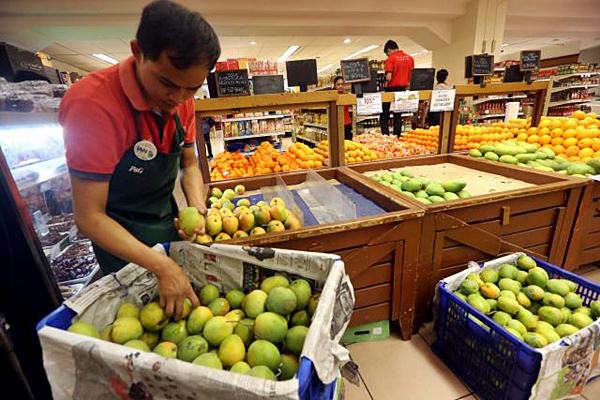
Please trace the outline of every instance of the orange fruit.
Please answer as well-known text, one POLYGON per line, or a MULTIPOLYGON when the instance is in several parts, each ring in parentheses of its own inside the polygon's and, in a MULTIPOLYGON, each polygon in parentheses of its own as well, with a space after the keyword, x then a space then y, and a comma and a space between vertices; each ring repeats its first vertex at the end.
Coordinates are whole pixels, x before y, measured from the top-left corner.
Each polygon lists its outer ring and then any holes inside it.
POLYGON ((537 143, 539 141, 540 137, 537 135, 532 135, 528 137, 527 140, 528 143, 537 143))
POLYGON ((551 125, 551 120, 547 118, 542 118, 538 126, 540 128, 545 128, 551 125))
POLYGON ((561 120, 557 119, 553 119, 550 124, 550 128, 552 129, 561 128, 562 124, 561 120))
POLYGON ((550 134, 551 130, 547 127, 542 127, 544 128, 539 129, 538 134, 541 135, 545 135, 550 134))
POLYGON ((578 155, 580 150, 579 147, 575 146, 570 146, 566 148, 565 154, 569 157, 576 156, 578 155))
POLYGON ((552 137, 561 137, 563 134, 563 130, 560 128, 554 128, 556 129, 552 129, 552 131, 550 133, 552 137))
POLYGON ((581 148, 591 148, 593 143, 593 139, 589 138, 584 138, 579 141, 578 146, 581 148))
POLYGON ((553 145, 559 145, 563 143, 564 139, 560 137, 554 137, 556 138, 552 138, 551 143, 553 145))
POLYGON ((543 148, 547 148, 552 150, 553 148, 554 147, 550 144, 545 144, 541 147, 543 148))
POLYGON ((596 151, 594 154, 594 158, 600 158, 600 151, 596 151))
POLYGON ((573 118, 577 118, 579 120, 583 120, 587 115, 586 113, 580 110, 576 110, 572 115, 573 118))
POLYGON ((580 160, 579 156, 575 155, 576 156, 572 156, 568 157, 568 160, 571 161, 578 161, 580 160))
POLYGON ((576 146, 578 142, 578 139, 573 137, 565 139, 563 143, 562 143, 565 147, 576 146))
POLYGON ((550 135, 545 135, 541 137, 540 138, 539 143, 542 144, 549 144, 551 142, 552 138, 550 135))
POLYGON ((591 158, 594 154, 594 153, 593 149, 589 148, 584 148, 580 150, 579 154, 578 154, 581 159, 588 157, 591 158))
POLYGON ((587 112, 587 117, 591 118, 592 119, 597 119, 598 116, 597 113, 593 112, 589 112, 588 114, 587 112))
POLYGON ((518 141, 522 141, 523 142, 527 140, 528 136, 528 135, 524 133, 521 133, 517 135, 517 139, 518 141))
POLYGON ((600 151, 600 138, 594 138, 592 142, 592 149, 595 151, 600 151))
POLYGON ((594 123, 594 119, 587 117, 586 116, 581 122, 582 125, 586 127, 587 127, 593 124, 594 123))
POLYGON ((538 132, 538 128, 534 127, 530 127, 527 131, 527 134, 530 135, 537 134, 538 132))
POLYGON ((579 139, 583 139, 588 137, 588 131, 584 129, 585 130, 581 130, 577 131, 576 137, 579 139))
POLYGON ((578 120, 573 118, 569 118, 563 122, 562 127, 564 129, 575 129, 578 125, 578 120))
POLYGON ((576 137, 577 133, 577 132, 575 129, 571 128, 568 129, 563 132, 562 137, 566 139, 567 138, 576 137))

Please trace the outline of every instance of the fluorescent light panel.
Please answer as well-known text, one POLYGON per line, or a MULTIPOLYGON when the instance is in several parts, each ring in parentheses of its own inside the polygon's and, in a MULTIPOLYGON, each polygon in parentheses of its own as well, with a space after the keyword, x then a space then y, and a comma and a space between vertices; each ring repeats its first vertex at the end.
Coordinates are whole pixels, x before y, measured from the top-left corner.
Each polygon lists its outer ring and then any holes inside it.
POLYGON ((331 68, 332 68, 333 65, 332 64, 328 64, 328 65, 322 68, 317 71, 319 73, 321 73, 331 68))
POLYGON ((293 46, 289 46, 288 48, 282 55, 278 60, 278 62, 284 62, 296 52, 300 47, 299 45, 291 45, 293 46))
POLYGON ((379 47, 379 45, 370 45, 342 59, 345 60, 351 59, 359 55, 370 51, 374 49, 379 47))
POLYGON ((93 53, 92 56, 110 64, 114 65, 119 63, 119 61, 115 59, 114 58, 102 53, 93 53))

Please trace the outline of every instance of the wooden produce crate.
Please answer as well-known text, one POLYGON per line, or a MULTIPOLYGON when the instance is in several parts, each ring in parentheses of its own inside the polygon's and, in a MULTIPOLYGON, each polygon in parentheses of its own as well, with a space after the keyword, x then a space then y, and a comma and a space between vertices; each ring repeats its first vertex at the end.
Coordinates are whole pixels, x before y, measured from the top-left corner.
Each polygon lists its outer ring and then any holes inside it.
POLYGON ((426 212, 422 225, 416 303, 416 320, 413 326, 417 329, 429 312, 436 282, 465 268, 469 261, 482 261, 505 252, 524 249, 546 261, 560 265, 566 253, 570 234, 585 181, 555 174, 525 170, 521 168, 497 163, 491 163, 459 155, 441 155, 367 164, 350 167, 358 178, 384 194, 419 204, 426 212), (365 176, 381 169, 405 168, 418 175, 423 171, 429 179, 438 181, 460 179, 467 181, 467 189, 474 197, 430 205, 424 205, 376 182, 365 176))
POLYGON ((600 262, 600 181, 589 180, 583 193, 571 234, 570 241, 564 263, 564 268, 573 270, 581 266, 600 262))
MULTIPOLYGON (((273 247, 298 250, 339 254, 345 263, 346 271, 351 279, 356 295, 355 307, 350 326, 355 326, 382 320, 399 321, 402 338, 407 340, 411 337, 415 298, 416 268, 418 263, 419 237, 423 210, 407 202, 376 190, 340 169, 327 169, 316 172, 331 184, 339 185, 357 206, 357 218, 352 220, 325 224, 315 224, 307 205, 297 201, 304 214, 305 221, 313 220, 300 229, 268 234, 229 241, 226 243, 273 247)), ((263 187, 277 185, 276 176, 265 176, 211 183, 209 187, 218 187, 223 190, 242 184, 250 195, 263 187)), ((280 176, 294 196, 294 189, 307 179, 307 171, 280 176)))

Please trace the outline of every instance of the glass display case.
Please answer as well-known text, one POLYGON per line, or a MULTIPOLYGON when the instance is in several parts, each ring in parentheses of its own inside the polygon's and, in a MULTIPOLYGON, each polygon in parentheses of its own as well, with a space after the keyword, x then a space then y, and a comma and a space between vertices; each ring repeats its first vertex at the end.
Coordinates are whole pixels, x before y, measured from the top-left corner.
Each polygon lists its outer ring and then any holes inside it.
POLYGON ((16 196, 20 196, 26 213, 31 219, 23 218, 26 224, 31 224, 44 253, 44 258, 65 299, 73 295, 90 282, 100 276, 100 270, 90 242, 78 232, 74 222, 70 182, 66 163, 62 129, 58 123, 56 112, 31 112, 1 111, 0 116, 0 150, 6 161, 11 175, 7 181, 15 184, 12 192, 16 196))

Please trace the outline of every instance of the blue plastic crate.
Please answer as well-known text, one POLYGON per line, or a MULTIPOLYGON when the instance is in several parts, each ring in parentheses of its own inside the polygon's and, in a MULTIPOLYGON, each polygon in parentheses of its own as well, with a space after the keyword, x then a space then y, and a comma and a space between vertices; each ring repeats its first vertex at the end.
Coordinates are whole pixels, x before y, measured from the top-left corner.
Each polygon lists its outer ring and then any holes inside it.
MULTIPOLYGON (((444 281, 438 284, 439 294, 438 316, 436 323, 437 340, 433 347, 434 351, 450 368, 463 381, 478 395, 483 399, 496 400, 512 400, 529 399, 532 389, 538 378, 542 356, 541 352, 516 338, 490 318, 456 296, 446 288, 444 281)), ((534 257, 538 265, 546 270, 551 278, 565 278, 578 283, 577 294, 581 295, 584 306, 589 306, 591 302, 600 298, 600 286, 594 283, 534 257)))

